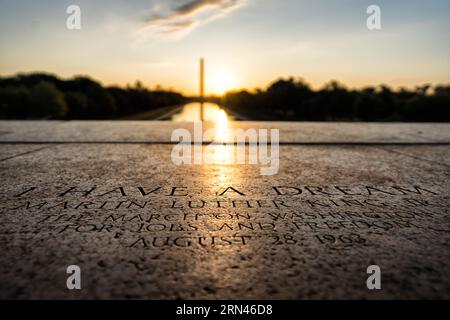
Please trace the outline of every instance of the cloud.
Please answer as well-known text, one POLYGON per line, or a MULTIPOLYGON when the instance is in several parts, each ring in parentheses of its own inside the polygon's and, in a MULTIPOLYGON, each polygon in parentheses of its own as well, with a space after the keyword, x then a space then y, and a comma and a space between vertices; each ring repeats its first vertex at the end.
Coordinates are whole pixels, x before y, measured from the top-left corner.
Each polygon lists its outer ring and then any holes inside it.
POLYGON ((182 5, 174 10, 175 15, 188 15, 200 10, 203 8, 214 5, 217 5, 223 8, 231 7, 237 4, 240 1, 234 0, 195 0, 182 5))
POLYGON ((216 19, 223 17, 233 10, 241 7, 246 0, 191 0, 172 8, 167 9, 163 12, 161 5, 157 4, 153 6, 150 17, 146 18, 144 22, 143 32, 149 36, 164 37, 179 37, 188 33, 198 27, 206 24, 216 19))

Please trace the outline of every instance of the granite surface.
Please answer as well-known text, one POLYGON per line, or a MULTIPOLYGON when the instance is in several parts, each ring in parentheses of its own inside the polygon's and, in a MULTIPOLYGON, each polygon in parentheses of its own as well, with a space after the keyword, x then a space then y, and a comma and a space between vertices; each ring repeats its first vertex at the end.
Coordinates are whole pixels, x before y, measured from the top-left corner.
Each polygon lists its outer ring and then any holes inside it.
POLYGON ((170 138, 172 131, 181 126, 192 130, 192 124, 165 122, 0 122, 1 225, 0 298, 125 299, 386 299, 450 298, 450 124, 385 124, 229 122, 229 128, 280 128, 280 167, 277 175, 260 176, 260 165, 237 165, 224 162, 235 150, 215 145, 218 164, 178 165, 172 164, 170 138), (82 290, 68 290, 66 267, 77 264, 81 269, 82 290), (368 265, 378 265, 381 270, 381 290, 369 290, 366 285, 368 265))

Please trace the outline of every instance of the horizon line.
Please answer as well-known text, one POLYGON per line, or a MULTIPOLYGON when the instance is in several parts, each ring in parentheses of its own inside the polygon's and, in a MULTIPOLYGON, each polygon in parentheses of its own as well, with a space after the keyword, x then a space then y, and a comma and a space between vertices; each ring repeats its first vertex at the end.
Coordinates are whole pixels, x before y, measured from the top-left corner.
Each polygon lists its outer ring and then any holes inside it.
MULTIPOLYGON (((206 92, 205 97, 214 97, 223 96, 231 92, 239 92, 246 91, 250 93, 255 93, 261 90, 263 91, 267 89, 276 82, 282 80, 287 80, 302 81, 308 86, 311 91, 318 91, 323 90, 326 85, 335 82, 341 85, 348 91, 358 91, 370 88, 378 89, 384 86, 389 88, 393 91, 399 91, 402 89, 410 90, 419 88, 425 86, 429 86, 432 88, 442 86, 450 86, 450 79, 446 82, 427 81, 418 83, 414 85, 398 85, 394 86, 381 82, 377 84, 367 84, 356 86, 347 85, 344 81, 332 78, 324 82, 320 85, 314 85, 301 76, 276 76, 273 80, 269 81, 263 86, 257 86, 252 88, 246 87, 237 87, 222 93, 206 92)), ((134 88, 139 84, 145 89, 149 91, 161 91, 178 93, 188 98, 195 98, 199 97, 198 93, 190 92, 187 90, 180 90, 171 86, 160 84, 150 85, 139 79, 135 79, 133 83, 128 82, 121 84, 117 82, 110 82, 102 80, 91 75, 81 73, 68 76, 63 76, 59 75, 55 72, 39 70, 41 71, 19 71, 12 74, 0 74, 0 80, 22 76, 39 75, 45 75, 54 77, 62 81, 69 81, 78 78, 86 78, 98 83, 105 88, 112 88, 117 87, 121 89, 134 88)))

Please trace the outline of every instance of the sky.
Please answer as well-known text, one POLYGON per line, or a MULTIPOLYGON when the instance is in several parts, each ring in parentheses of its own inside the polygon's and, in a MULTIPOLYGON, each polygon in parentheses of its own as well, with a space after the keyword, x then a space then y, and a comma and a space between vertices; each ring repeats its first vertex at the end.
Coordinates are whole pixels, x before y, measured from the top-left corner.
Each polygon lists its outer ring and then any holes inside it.
POLYGON ((204 56, 206 67, 206 92, 212 94, 219 94, 226 90, 244 88, 252 89, 265 87, 280 77, 302 77, 316 89, 331 80, 338 80, 351 88, 383 84, 398 88, 426 84, 450 84, 450 0, 327 0, 98 0, 0 0, 0 76, 7 76, 22 72, 45 71, 67 78, 77 75, 88 75, 104 84, 125 86, 139 80, 151 89, 160 86, 191 94, 198 93, 198 59, 204 56), (70 30, 66 27, 67 7, 74 4, 81 8, 81 30, 70 30), (377 4, 381 10, 381 30, 369 30, 366 25, 368 5, 377 4))

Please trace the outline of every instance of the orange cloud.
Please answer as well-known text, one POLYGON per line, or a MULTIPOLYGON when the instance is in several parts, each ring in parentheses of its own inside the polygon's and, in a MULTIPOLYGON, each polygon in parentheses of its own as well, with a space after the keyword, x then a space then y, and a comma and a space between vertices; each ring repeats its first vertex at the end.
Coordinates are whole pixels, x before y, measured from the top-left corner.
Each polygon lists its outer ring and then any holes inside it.
POLYGON ((173 8, 162 14, 155 14, 155 13, 144 21, 144 29, 148 35, 161 36, 178 36, 186 34, 196 28, 219 18, 223 17, 230 12, 242 6, 244 0, 194 0, 173 8))

